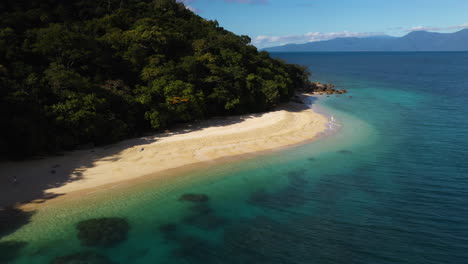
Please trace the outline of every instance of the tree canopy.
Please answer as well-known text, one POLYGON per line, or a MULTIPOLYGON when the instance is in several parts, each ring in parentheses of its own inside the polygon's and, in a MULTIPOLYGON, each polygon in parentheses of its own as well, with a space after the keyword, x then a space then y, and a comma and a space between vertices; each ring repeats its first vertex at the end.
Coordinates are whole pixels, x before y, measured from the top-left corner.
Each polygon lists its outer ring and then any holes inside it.
POLYGON ((0 132, 0 155, 19 157, 73 148, 86 144, 105 144, 140 134, 150 129, 161 130, 174 124, 207 118, 212 116, 239 114, 269 110, 282 101, 287 101, 293 94, 295 89, 304 85, 308 75, 304 68, 271 58, 267 52, 260 52, 252 45, 249 37, 236 35, 220 27, 216 21, 208 21, 195 14, 174 0, 58 0, 31 1, 27 0, 2 0, 0 4, 0 114, 2 125, 0 132))

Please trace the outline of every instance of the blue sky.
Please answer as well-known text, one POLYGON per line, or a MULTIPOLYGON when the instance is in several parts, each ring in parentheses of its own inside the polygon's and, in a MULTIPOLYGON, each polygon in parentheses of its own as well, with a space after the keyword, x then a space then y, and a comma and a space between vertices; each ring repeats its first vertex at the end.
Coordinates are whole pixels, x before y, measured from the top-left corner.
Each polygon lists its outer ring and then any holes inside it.
POLYGON ((468 0, 182 0, 192 9, 204 18, 217 21, 225 28, 237 34, 247 35, 251 37, 254 45, 260 48, 291 43, 302 43, 346 36, 366 36, 386 34, 396 36, 401 36, 413 30, 423 30, 443 32, 452 32, 468 27, 468 0))

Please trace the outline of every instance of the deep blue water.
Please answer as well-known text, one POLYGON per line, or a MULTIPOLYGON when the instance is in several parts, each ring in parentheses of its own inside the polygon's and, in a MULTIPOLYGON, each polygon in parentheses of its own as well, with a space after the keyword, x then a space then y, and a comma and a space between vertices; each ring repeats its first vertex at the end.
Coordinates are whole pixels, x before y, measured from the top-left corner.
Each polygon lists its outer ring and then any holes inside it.
POLYGON ((177 178, 174 183, 166 184, 148 182, 89 203, 84 202, 56 208, 52 206, 37 212, 29 224, 1 240, 21 242, 26 244, 5 263, 47 263, 55 257, 88 250, 97 252, 117 263, 265 263, 297 264, 360 263, 370 264, 399 263, 468 263, 468 53, 274 53, 275 57, 310 67, 313 80, 332 83, 351 92, 345 96, 323 98, 313 103, 317 109, 335 117, 342 126, 339 132, 313 143, 246 160, 206 167, 177 178), (101 216, 127 218, 131 227, 127 241, 110 248, 83 247, 76 237, 75 224, 81 220, 101 216), (185 193, 202 193, 211 197, 207 203, 180 202, 178 198, 185 193), (165 224, 173 224, 172 228, 160 229, 165 224))
MULTIPOLYGON (((387 182, 370 185, 365 182, 366 190, 372 194, 371 201, 355 205, 363 217, 362 222, 351 221, 339 226, 350 231, 349 235, 340 235, 339 242, 347 244, 346 248, 353 251, 348 262, 355 263, 468 263, 468 73, 468 53, 297 53, 274 55, 288 61, 309 66, 316 79, 337 84, 354 92, 356 99, 366 104, 366 109, 351 109, 337 101, 329 103, 334 107, 355 114, 360 118, 374 125, 379 134, 379 144, 387 144, 397 137, 396 142, 374 163, 361 166, 359 173, 355 174, 356 180, 363 181, 369 178, 384 178, 387 182)), ((348 185, 344 177, 335 180, 348 185)), ((327 249, 334 246, 323 245, 327 249)), ((346 189, 354 187, 340 187, 346 189)))

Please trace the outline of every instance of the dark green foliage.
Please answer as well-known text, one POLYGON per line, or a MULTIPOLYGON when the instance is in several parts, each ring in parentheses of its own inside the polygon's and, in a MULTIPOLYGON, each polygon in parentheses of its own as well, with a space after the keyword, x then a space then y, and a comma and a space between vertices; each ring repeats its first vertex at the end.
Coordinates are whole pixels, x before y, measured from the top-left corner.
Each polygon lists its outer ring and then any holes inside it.
POLYGON ((76 264, 80 263, 87 264, 112 264, 113 262, 111 261, 106 257, 94 252, 90 251, 85 251, 73 254, 56 258, 49 263, 54 264, 76 264))
POLYGON ((91 219, 83 221, 78 223, 76 227, 78 231, 78 237, 83 245, 88 246, 102 246, 106 247, 113 246, 127 239, 127 235, 130 227, 128 223, 125 219, 117 218, 101 218, 97 219, 91 219))
POLYGON ((304 85, 308 75, 304 68, 272 59, 267 52, 258 52, 247 36, 238 36, 219 27, 217 21, 208 21, 196 15, 174 0, 55 0, 43 1, 5 0, 0 2, 0 116, 3 125, 0 131, 0 154, 16 157, 57 151, 87 144, 105 144, 131 136, 136 136, 148 129, 163 129, 175 123, 191 121, 214 116, 264 111, 291 97, 295 89, 304 85))

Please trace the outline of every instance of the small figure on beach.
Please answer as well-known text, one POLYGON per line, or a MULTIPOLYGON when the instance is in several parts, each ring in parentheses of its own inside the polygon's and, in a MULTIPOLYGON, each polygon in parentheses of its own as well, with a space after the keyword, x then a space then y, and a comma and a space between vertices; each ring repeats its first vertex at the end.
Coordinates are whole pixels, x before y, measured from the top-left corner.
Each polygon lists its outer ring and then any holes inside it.
POLYGON ((141 147, 140 152, 144 151, 144 148, 142 148, 141 147))

